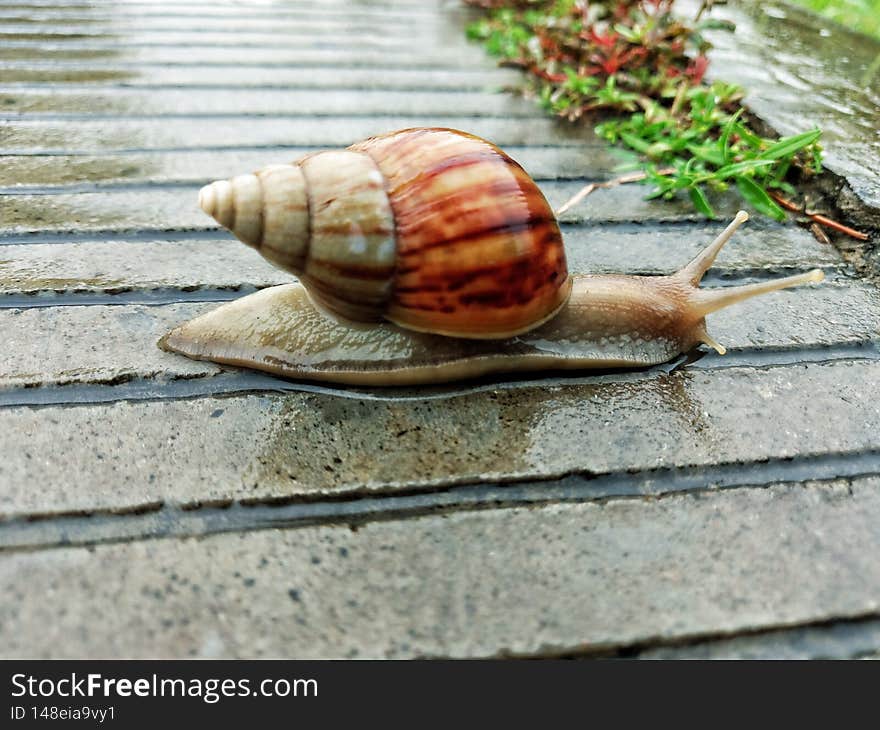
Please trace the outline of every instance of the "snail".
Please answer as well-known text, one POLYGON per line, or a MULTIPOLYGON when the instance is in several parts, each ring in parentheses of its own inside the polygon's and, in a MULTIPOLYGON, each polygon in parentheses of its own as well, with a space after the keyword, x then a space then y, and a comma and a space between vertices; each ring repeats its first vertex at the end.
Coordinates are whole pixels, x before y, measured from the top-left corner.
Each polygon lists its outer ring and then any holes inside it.
POLYGON ((541 370, 642 367, 664 363, 702 343, 725 353, 706 331, 706 315, 756 295, 823 279, 821 270, 753 284, 705 290, 698 285, 718 253, 748 216, 741 210, 718 238, 678 272, 663 276, 603 275, 568 276, 559 224, 541 191, 517 163, 490 142, 456 130, 418 127, 368 139, 343 150, 323 152, 203 187, 198 198, 203 210, 274 264, 297 275, 300 282, 271 287, 226 304, 172 330, 160 340, 160 347, 193 358, 258 369, 286 377, 362 385, 410 385, 467 379, 489 374, 541 370))

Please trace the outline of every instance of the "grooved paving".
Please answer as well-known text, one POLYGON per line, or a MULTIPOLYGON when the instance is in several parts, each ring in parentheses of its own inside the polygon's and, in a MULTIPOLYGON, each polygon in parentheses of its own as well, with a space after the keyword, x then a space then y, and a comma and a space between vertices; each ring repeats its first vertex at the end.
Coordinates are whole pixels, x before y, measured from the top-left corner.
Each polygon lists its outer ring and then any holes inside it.
POLYGON ((860 398, 862 388, 880 389, 880 361, 846 361, 764 369, 745 368, 589 377, 544 384, 532 380, 513 387, 362 397, 358 391, 301 392, 87 405, 0 409, 0 426, 9 454, 0 465, 0 480, 8 485, 0 503, 0 515, 132 508, 158 500, 181 504, 220 500, 424 490, 452 484, 554 478, 573 472, 593 474, 791 458, 802 454, 851 453, 880 450, 880 401, 860 398), (30 488, 30 479, 44 485, 39 492, 30 488))
MULTIPOLYGON (((139 229, 168 230, 221 228, 212 220, 206 220, 203 212, 192 205, 192 200, 197 198, 198 187, 181 187, 132 190, 101 190, 69 193, 60 188, 53 194, 30 194, 25 190, 19 194, 1 196, 0 224, 9 233, 139 229)), ((589 209, 570 209, 559 217, 561 223, 594 222, 675 223, 689 220, 705 222, 683 197, 664 203, 644 200, 644 190, 629 186, 621 189, 602 189, 591 195, 589 209)), ((583 187, 584 180, 547 180, 538 183, 552 207, 558 207, 583 187)), ((821 247, 806 231, 790 228, 780 235, 777 227, 771 226, 777 237, 803 240, 806 253, 831 259, 841 260, 830 247, 821 247)), ((718 214, 731 216, 737 211, 737 202, 730 194, 717 199, 718 214)), ((750 231, 765 224, 756 220, 736 238, 729 248, 737 248, 741 238, 755 236, 750 231)), ((646 227, 638 234, 649 238, 662 235, 663 231, 646 227)), ((712 235, 716 235, 720 228, 716 222, 712 235)), ((659 255, 668 253, 661 249, 659 255)))
MULTIPOLYGON (((102 232, 102 240, 63 243, 63 238, 48 244, 19 243, 0 246, 0 294, 33 294, 76 291, 110 292, 135 289, 176 288, 186 291, 202 288, 260 287, 289 282, 293 276, 270 265, 258 253, 233 239, 230 234, 219 230, 202 240, 163 240, 161 230, 148 233, 152 240, 127 242, 125 232, 110 234, 102 232)), ((716 233, 714 228, 700 224, 660 227, 656 229, 572 226, 564 228, 570 270, 576 273, 624 272, 646 274, 668 274, 686 264, 716 233)), ((808 235, 797 229, 774 227, 768 230, 747 229, 739 234, 736 245, 723 252, 711 276, 735 279, 740 272, 770 276, 780 272, 790 273, 794 260, 802 267, 818 267, 830 272, 846 270, 831 248, 815 246, 808 235), (766 251, 767 241, 775 243, 772 253, 766 251)))
POLYGON ((521 76, 513 71, 471 69, 441 70, 383 67, 380 76, 375 69, 337 68, 310 68, 306 74, 299 68, 244 67, 236 65, 207 67, 139 66, 137 71, 120 71, 117 66, 91 62, 66 65, 62 68, 36 63, 7 63, 0 71, 0 83, 6 85, 3 93, 13 94, 20 89, 35 92, 47 89, 64 89, 80 93, 95 86, 94 82, 104 82, 97 87, 102 93, 119 88, 135 88, 173 89, 185 87, 224 89, 236 88, 265 89, 398 89, 458 91, 493 91, 518 82, 521 76))
MULTIPOLYGON (((833 247, 819 244, 806 230, 753 217, 721 254, 705 285, 736 285, 819 267, 827 283, 754 299, 709 317, 709 330, 731 353, 693 357, 644 371, 543 374, 417 389, 358 389, 303 385, 167 354, 154 346, 161 333, 223 300, 292 279, 218 228, 196 205, 197 189, 207 182, 411 125, 461 128, 496 142, 534 176, 553 207, 588 183, 614 178, 627 157, 605 146, 589 127, 550 119, 531 101, 500 92, 519 79, 463 37, 468 13, 447 0, 260 4, 29 0, 0 9, 0 403, 0 656, 213 656, 370 657, 630 654, 636 656, 861 656, 878 652, 880 480, 880 296, 833 247)), ((571 272, 666 274, 682 266, 718 233, 724 221, 703 221, 685 200, 645 202, 646 187, 630 185, 599 190, 561 218, 571 272)), ((860 142, 829 135, 829 160, 849 159, 860 142)), ((741 203, 729 192, 711 201, 723 220, 741 203)), ((752 69, 726 44, 721 57, 743 75, 752 69)), ((783 88, 783 112, 794 102, 783 88)))
MULTIPOLYGON (((51 306, 52 299, 46 299, 46 307, 0 309, 0 329, 14 333, 6 342, 8 351, 0 377, 0 388, 111 382, 131 378, 178 379, 213 375, 230 370, 211 363, 194 361, 158 350, 154 342, 176 324, 215 308, 216 302, 153 306, 133 305, 76 306, 76 298, 71 296, 72 306, 51 306), (89 348, 79 346, 82 331, 91 327, 100 333, 89 348)), ((744 351, 813 349, 821 359, 823 350, 843 345, 880 344, 880 323, 876 314, 880 298, 874 288, 857 284, 829 285, 820 288, 784 291, 746 302, 726 314, 709 316, 709 331, 731 352, 744 351)), ((723 367, 726 359, 718 358, 718 364, 723 367)), ((103 300, 113 302, 112 294, 103 300)))
POLYGON ((586 652, 639 643, 853 616, 880 610, 876 589, 880 576, 880 482, 875 478, 846 483, 800 484, 665 498, 454 514, 375 524, 279 530, 12 554, 0 561, 0 590, 9 598, 0 605, 6 656, 393 657, 436 656, 471 657, 586 652))

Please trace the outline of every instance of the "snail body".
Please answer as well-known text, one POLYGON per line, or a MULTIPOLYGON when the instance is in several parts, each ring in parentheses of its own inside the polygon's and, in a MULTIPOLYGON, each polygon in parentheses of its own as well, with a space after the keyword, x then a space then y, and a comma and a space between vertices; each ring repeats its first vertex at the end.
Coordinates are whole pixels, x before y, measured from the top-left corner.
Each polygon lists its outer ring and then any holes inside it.
POLYGON ((666 276, 588 275, 569 277, 557 221, 539 189, 516 163, 488 142, 453 130, 415 129, 370 139, 339 152, 318 153, 292 165, 280 165, 205 187, 200 194, 201 207, 275 264, 298 275, 301 282, 272 287, 228 303, 175 329, 160 339, 159 347, 197 359, 253 368, 287 377, 362 385, 407 385, 453 381, 491 374, 541 370, 642 367, 663 363, 703 343, 725 353, 706 331, 706 315, 752 296, 823 279, 819 270, 757 284, 706 290, 698 285, 720 250, 748 216, 741 210, 724 231, 683 269, 666 276))

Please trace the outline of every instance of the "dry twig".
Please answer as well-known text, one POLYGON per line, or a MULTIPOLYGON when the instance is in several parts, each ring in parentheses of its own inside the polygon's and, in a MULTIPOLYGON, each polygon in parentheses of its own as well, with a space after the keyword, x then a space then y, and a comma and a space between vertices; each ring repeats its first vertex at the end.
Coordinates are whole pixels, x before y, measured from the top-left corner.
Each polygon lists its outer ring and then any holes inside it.
MULTIPOLYGON (((599 183, 595 182, 589 183, 585 186, 555 211, 556 216, 561 215, 599 188, 611 188, 623 184, 641 181, 648 177, 647 173, 642 171, 621 176, 612 180, 599 183)), ((676 171, 672 168, 665 168, 657 171, 658 175, 669 175, 676 171)))
POLYGON ((859 240, 865 241, 869 238, 868 234, 861 232, 818 213, 811 213, 804 208, 786 199, 777 193, 771 191, 770 194, 782 207, 792 212, 799 213, 808 217, 815 224, 819 224, 827 227, 859 240))

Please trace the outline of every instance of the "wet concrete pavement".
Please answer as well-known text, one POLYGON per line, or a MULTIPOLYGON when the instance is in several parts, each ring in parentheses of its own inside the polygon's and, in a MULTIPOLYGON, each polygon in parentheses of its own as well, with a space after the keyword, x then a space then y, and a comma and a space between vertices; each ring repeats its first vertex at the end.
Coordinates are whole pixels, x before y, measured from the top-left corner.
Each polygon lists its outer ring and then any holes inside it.
MULTIPOLYGON (((722 254, 706 280, 711 287, 757 280, 818 266, 829 277, 824 285, 780 292, 709 317, 710 330, 731 352, 637 372, 534 376, 393 391, 303 385, 169 355, 154 346, 165 330, 228 299, 289 279, 198 211, 194 193, 206 181, 413 124, 456 126, 499 142, 532 173, 553 204, 561 203, 587 180, 608 179, 618 161, 589 131, 545 119, 531 103, 496 92, 516 78, 463 39, 464 14, 456 3, 405 0, 259 5, 92 2, 88 7, 56 0, 0 1, 0 327, 5 345, 0 380, 0 649, 4 656, 517 656, 618 654, 653 656, 863 656, 879 651, 880 579, 875 558, 880 540, 880 293, 837 253, 799 228, 753 218, 722 254)), ((661 274, 676 269, 718 232, 684 205, 644 202, 644 188, 630 186, 598 192, 562 219, 571 270, 661 274)), ((872 138, 822 113, 831 169, 848 179, 860 205, 871 206, 872 138)), ((759 33, 780 14, 769 7, 743 27, 744 59, 758 58, 759 33)), ((755 86, 756 112, 775 84, 788 93, 780 70, 755 86)), ((717 201, 725 217, 739 204, 731 197, 717 201)), ((719 43, 719 58, 731 59, 732 47, 719 43)))

